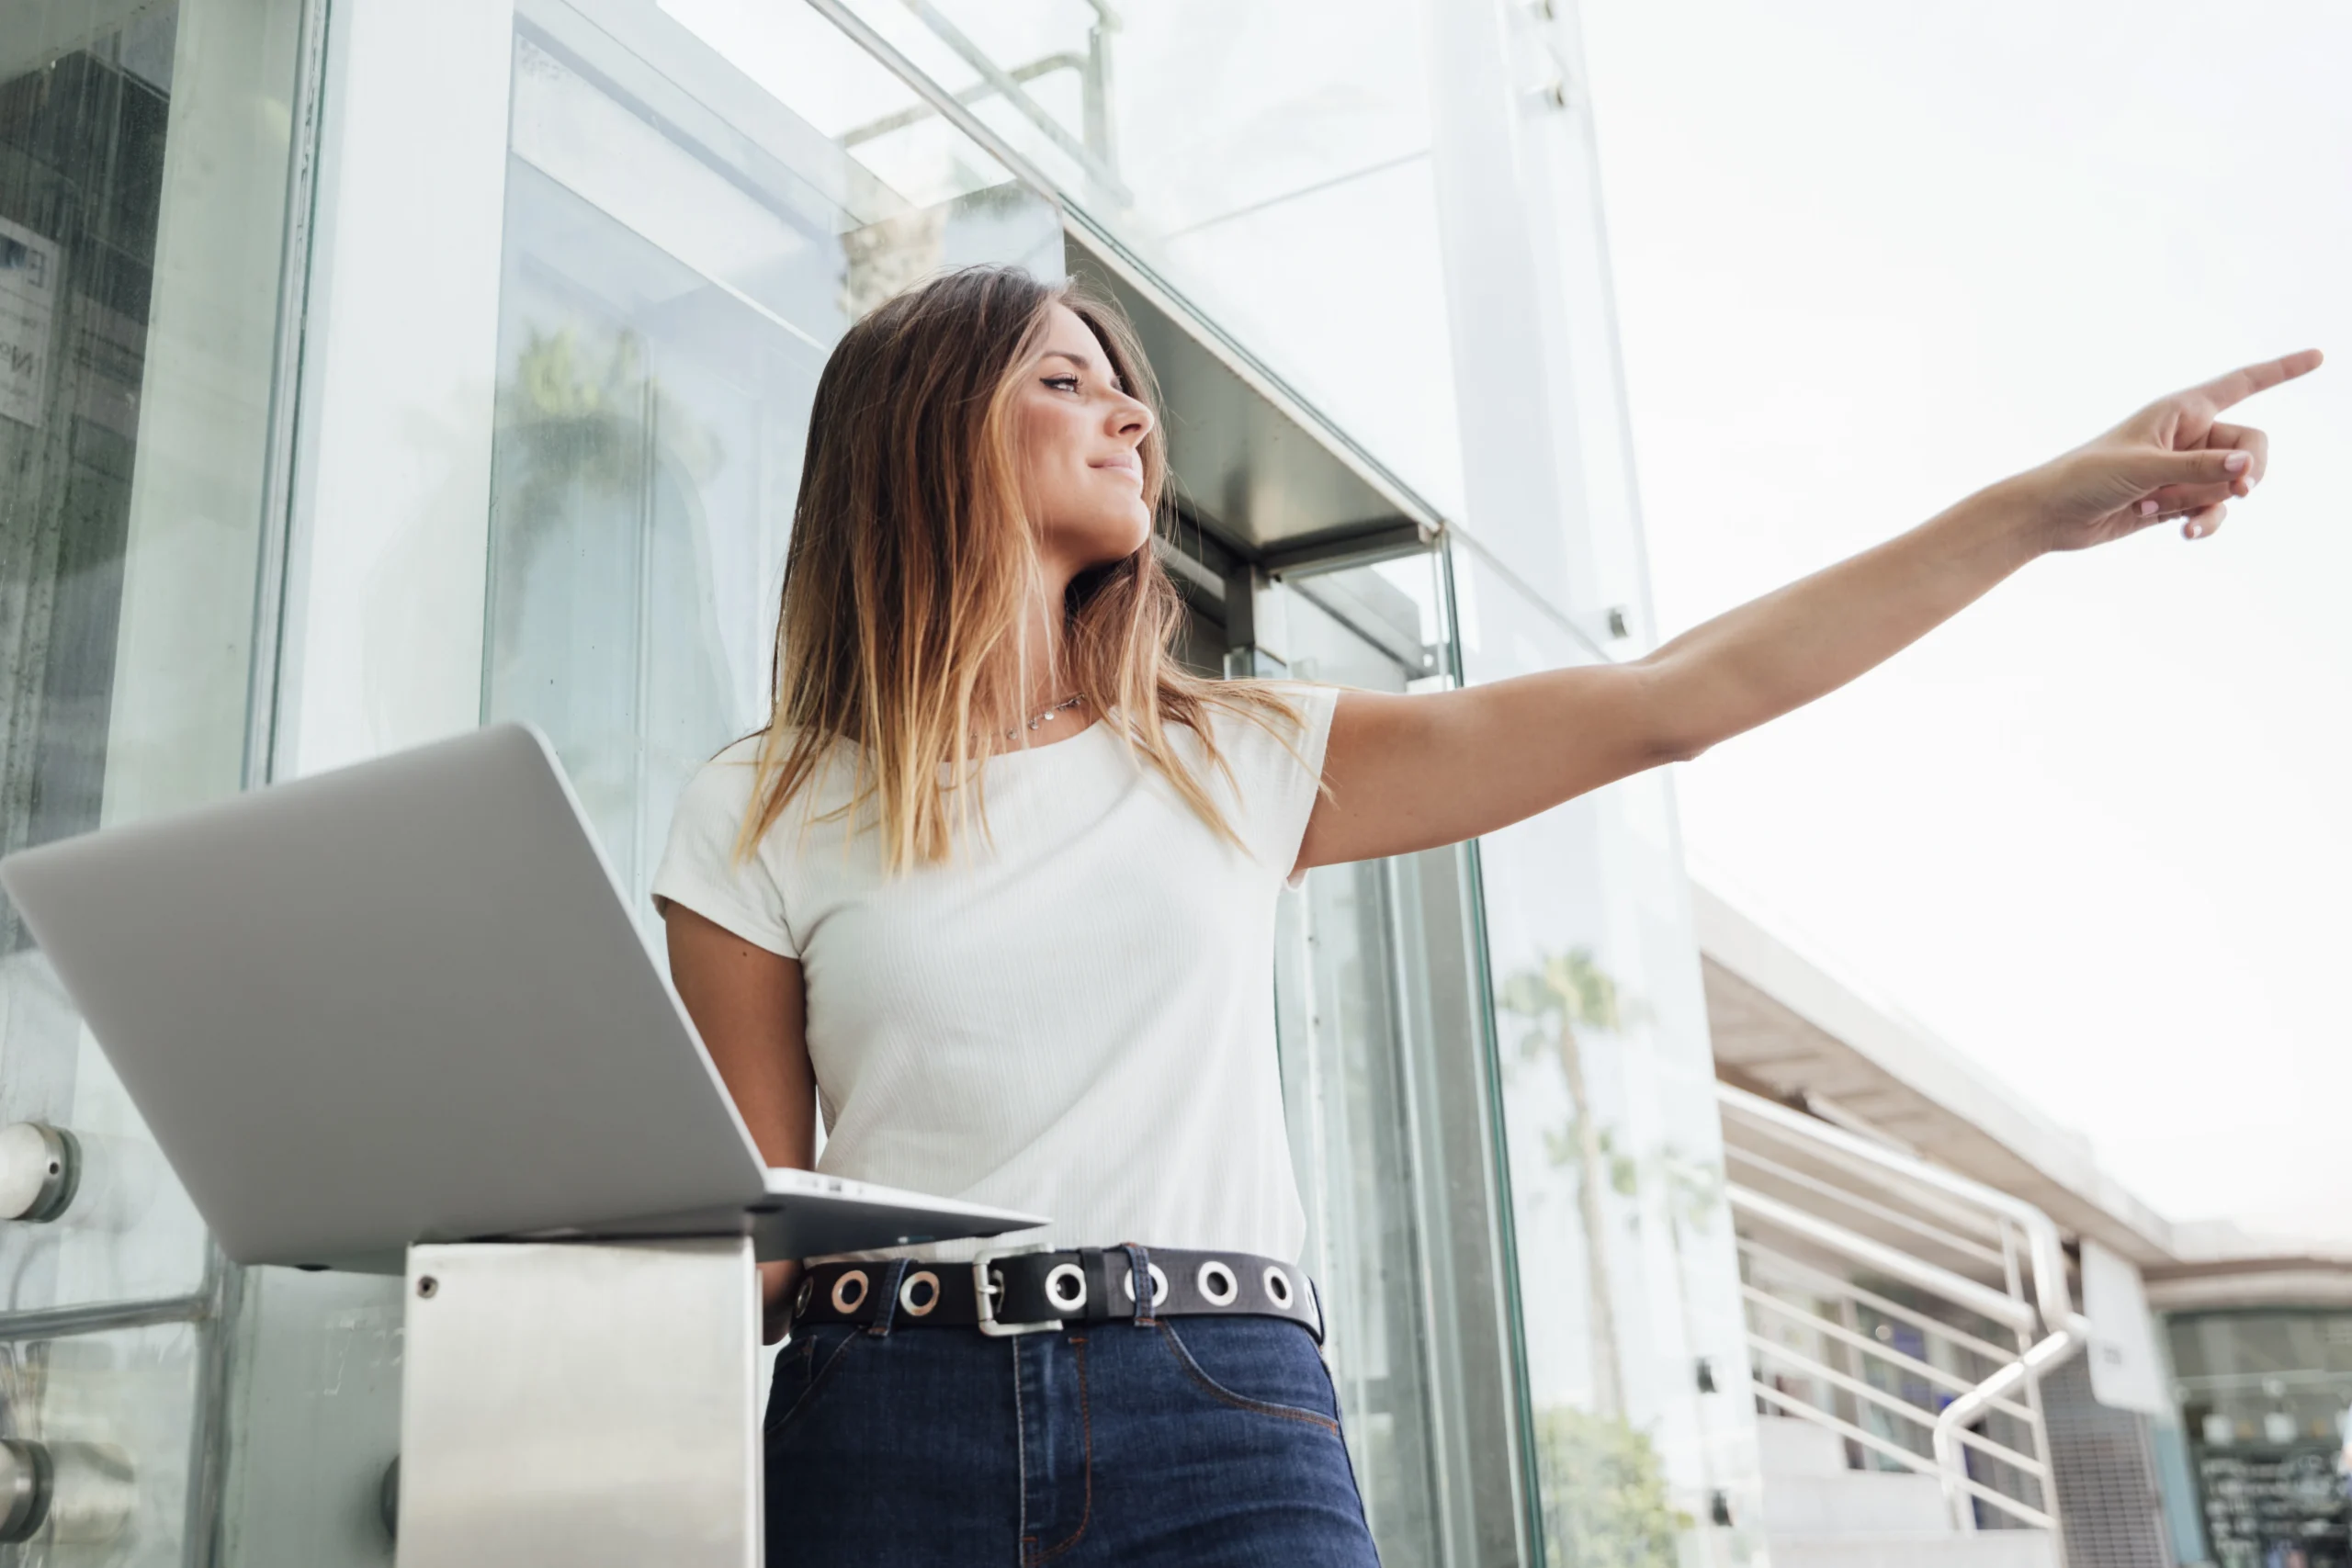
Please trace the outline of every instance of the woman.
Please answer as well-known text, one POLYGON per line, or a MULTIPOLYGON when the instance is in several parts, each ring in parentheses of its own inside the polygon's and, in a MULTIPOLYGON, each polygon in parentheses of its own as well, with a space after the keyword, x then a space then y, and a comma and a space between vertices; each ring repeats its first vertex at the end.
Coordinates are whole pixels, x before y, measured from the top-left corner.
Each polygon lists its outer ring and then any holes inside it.
POLYGON ((771 724, 706 765, 683 799, 656 886, 678 988, 770 1163, 809 1167, 822 1106, 828 1172, 1052 1216, 1038 1231, 763 1269, 771 1338, 790 1328, 768 1404, 770 1561, 828 1563, 1374 1563, 1339 1425, 1283 1133, 1270 1000, 1275 896, 1311 867, 1455 843, 1720 741, 1820 696, 1889 657, 2042 552, 2097 545, 2175 516, 2199 539, 2263 476, 2265 437, 2215 418, 2230 403, 2314 367, 2316 352, 2252 367, 2158 402, 2077 450, 1973 495, 1906 535, 1694 629, 1641 660, 1411 696, 1196 679, 1169 656, 1181 610, 1149 544, 1167 479, 1148 367, 1114 309, 1010 270, 951 273, 883 306, 843 337, 819 384, 785 582, 771 724), (982 1247, 1043 1250, 968 1267, 982 1247))

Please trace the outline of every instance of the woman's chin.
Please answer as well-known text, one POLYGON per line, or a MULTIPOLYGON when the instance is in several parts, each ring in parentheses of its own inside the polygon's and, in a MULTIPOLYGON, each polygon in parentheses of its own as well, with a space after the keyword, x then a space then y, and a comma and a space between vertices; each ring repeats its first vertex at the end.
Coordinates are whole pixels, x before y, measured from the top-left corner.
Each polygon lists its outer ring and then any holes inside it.
POLYGON ((1129 558, 1148 547, 1151 532, 1148 517, 1138 520, 1121 520, 1118 524, 1091 528, 1064 536, 1063 558, 1082 562, 1082 570, 1112 564, 1129 558))

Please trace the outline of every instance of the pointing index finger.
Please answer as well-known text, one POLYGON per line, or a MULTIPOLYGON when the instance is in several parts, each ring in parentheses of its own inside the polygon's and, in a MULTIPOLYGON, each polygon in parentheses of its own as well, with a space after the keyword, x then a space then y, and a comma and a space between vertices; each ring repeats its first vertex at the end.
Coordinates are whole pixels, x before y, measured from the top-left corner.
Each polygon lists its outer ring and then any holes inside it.
POLYGON ((2318 349, 2308 349, 2281 358, 2244 367, 2190 389, 2192 394, 2208 400, 2217 410, 2226 408, 2255 394, 2306 374, 2320 366, 2324 356, 2318 349))

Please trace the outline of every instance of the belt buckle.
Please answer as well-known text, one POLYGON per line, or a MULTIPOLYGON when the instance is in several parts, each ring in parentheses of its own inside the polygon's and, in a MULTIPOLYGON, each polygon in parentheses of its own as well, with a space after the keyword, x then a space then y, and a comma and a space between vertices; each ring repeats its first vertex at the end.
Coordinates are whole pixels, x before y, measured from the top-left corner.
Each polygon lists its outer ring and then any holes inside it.
POLYGON ((1013 1337, 1023 1333, 1060 1329, 1064 1325, 1060 1318, 1019 1324, 1001 1321, 996 1317, 992 1289, 987 1274, 990 1267, 1001 1258, 1058 1250, 1040 1241, 1021 1247, 981 1251, 972 1260, 976 1325, 982 1334, 990 1337, 1013 1337))

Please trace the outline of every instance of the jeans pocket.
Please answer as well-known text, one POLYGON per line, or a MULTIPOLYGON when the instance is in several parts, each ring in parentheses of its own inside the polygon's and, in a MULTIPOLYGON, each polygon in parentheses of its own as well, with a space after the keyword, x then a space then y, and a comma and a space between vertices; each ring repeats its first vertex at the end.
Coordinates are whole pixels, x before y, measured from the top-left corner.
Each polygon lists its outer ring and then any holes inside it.
POLYGON ((1310 1335, 1297 1324, 1272 1317, 1195 1315, 1159 1321, 1159 1330, 1186 1379, 1199 1392, 1227 1405, 1273 1417, 1310 1423, 1338 1432, 1339 1422, 1333 1386, 1310 1335))
POLYGON ((796 1332, 795 1342, 778 1359, 763 1426, 764 1432, 773 1436, 807 1411, 833 1380, 854 1346, 866 1335, 854 1325, 825 1325, 796 1332))

